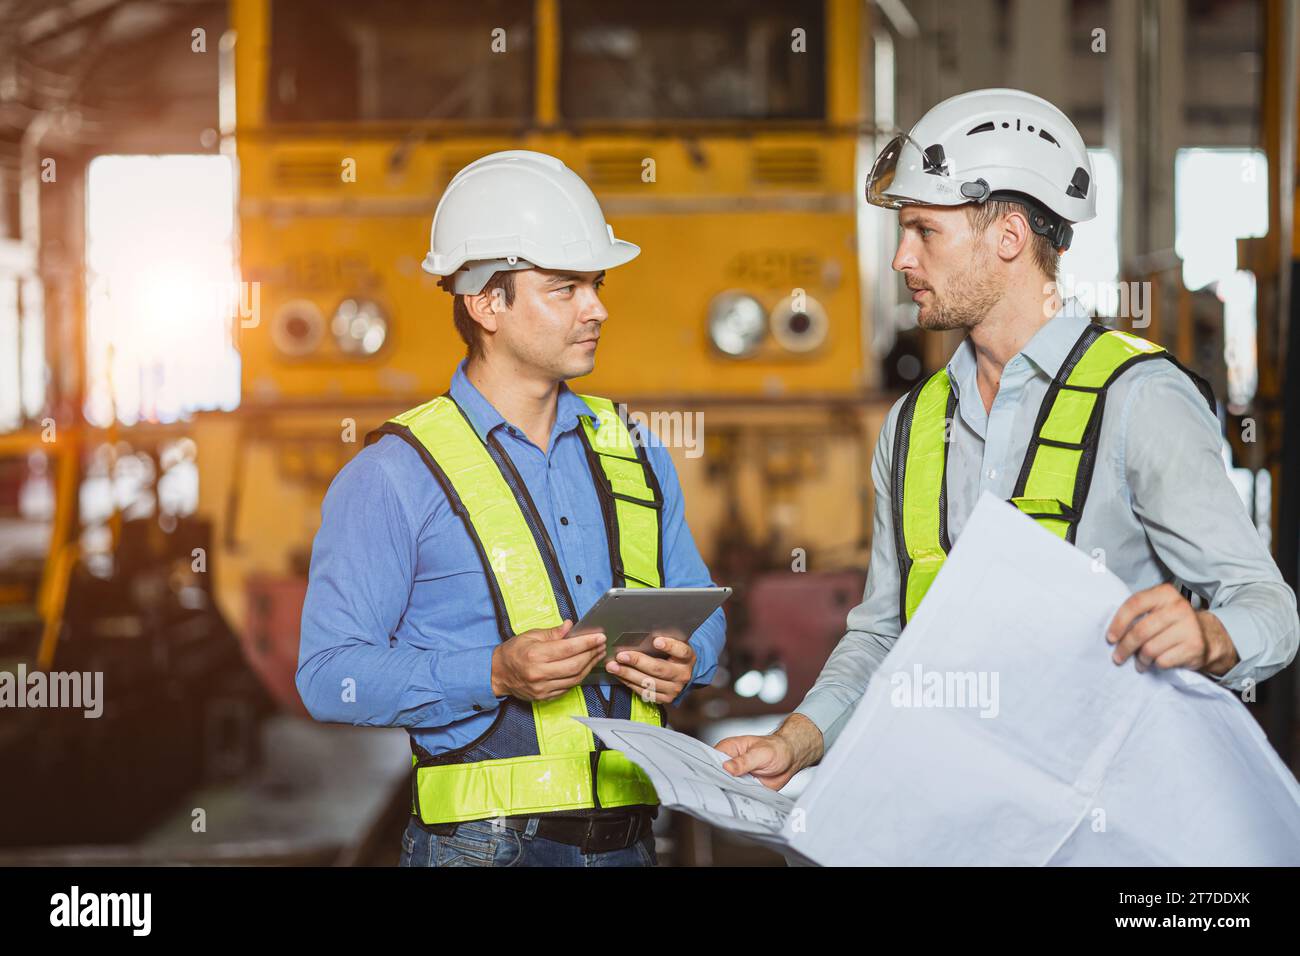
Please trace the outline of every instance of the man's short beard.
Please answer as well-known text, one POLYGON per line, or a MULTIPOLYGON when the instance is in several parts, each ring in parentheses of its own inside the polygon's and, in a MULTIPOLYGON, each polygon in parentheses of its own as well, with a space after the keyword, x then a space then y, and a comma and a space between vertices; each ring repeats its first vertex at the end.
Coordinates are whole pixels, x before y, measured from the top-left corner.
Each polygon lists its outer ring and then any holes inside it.
POLYGON ((936 291, 931 290, 932 302, 928 308, 920 308, 917 319, 918 326, 926 330, 940 331, 955 329, 970 329, 976 327, 1002 298, 1005 292, 1005 279, 989 266, 989 255, 978 246, 973 250, 968 268, 950 278, 945 296, 941 299, 936 291))

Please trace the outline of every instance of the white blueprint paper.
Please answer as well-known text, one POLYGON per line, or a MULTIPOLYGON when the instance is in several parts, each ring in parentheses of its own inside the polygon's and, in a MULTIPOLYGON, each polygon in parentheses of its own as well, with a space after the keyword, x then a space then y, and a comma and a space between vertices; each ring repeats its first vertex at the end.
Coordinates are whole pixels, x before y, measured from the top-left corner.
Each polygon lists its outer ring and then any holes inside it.
MULTIPOLYGON (((763 843, 785 842, 802 857, 827 865, 1300 865, 1300 788, 1235 694, 1188 670, 1138 672, 1132 662, 1116 667, 1104 631, 1129 589, 1089 556, 1056 538, 1002 500, 984 495, 937 578, 813 779, 784 819, 780 834, 764 826, 763 843)), ((708 810, 693 788, 682 787, 681 767, 660 761, 670 796, 662 802, 744 835, 754 828, 708 810)), ((624 751, 644 767, 636 747, 624 751)))
POLYGON ((630 721, 601 718, 575 718, 592 729, 608 747, 623 752, 647 773, 663 805, 684 810, 712 825, 739 833, 778 849, 785 849, 784 827, 795 802, 791 798, 766 787, 749 775, 734 777, 721 768, 726 755, 702 742, 672 730, 630 721))

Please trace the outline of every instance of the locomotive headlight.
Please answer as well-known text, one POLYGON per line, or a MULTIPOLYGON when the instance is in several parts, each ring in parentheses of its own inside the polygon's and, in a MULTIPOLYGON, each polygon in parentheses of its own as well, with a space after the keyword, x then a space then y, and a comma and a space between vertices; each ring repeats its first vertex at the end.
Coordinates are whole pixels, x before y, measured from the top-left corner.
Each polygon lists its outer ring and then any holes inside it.
POLYGON ((823 306, 814 298, 798 289, 796 295, 786 297, 773 309, 770 319, 771 330, 776 341, 787 350, 798 353, 805 353, 815 350, 825 342, 829 328, 828 316, 823 306))
POLYGON ((708 311, 708 328, 710 340, 718 350, 731 357, 743 357, 751 354, 757 349, 763 338, 767 319, 762 305, 753 296, 737 291, 719 293, 711 302, 708 311))
POLYGON ((307 356, 317 348, 324 333, 324 319, 318 306, 310 300, 300 299, 284 303, 276 312, 272 320, 270 330, 272 340, 278 350, 285 355, 295 357, 307 356))
POLYGON ((348 298, 340 302, 332 318, 331 329, 339 349, 345 354, 355 356, 369 356, 375 354, 385 343, 388 326, 388 320, 381 306, 375 301, 362 298, 348 298))

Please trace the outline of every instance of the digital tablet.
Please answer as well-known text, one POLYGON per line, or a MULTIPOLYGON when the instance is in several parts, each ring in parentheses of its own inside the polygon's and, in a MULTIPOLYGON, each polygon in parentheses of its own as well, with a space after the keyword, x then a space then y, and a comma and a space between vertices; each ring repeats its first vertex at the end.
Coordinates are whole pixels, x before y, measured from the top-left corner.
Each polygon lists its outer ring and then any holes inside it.
POLYGON ((571 630, 570 635, 600 631, 606 634, 606 655, 583 680, 584 685, 617 683, 618 678, 607 671, 604 666, 623 650, 635 650, 663 659, 669 655, 654 648, 652 632, 666 632, 684 642, 732 594, 731 587, 708 587, 704 588, 610 588, 571 630))

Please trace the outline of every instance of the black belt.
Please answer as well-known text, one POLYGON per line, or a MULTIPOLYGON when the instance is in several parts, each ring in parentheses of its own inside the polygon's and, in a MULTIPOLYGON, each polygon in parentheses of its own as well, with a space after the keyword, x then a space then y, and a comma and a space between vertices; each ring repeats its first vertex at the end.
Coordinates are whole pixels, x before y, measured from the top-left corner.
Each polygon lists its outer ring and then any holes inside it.
MULTIPOLYGON (((566 816, 554 814, 538 815, 535 835, 544 839, 579 847, 583 853, 601 853, 630 847, 651 833, 653 819, 657 810, 643 809, 637 811, 581 816, 566 816)), ((523 816, 491 818, 492 824, 516 831, 525 831, 533 817, 523 816)), ((453 836, 459 823, 421 824, 425 829, 439 836, 453 836)))

